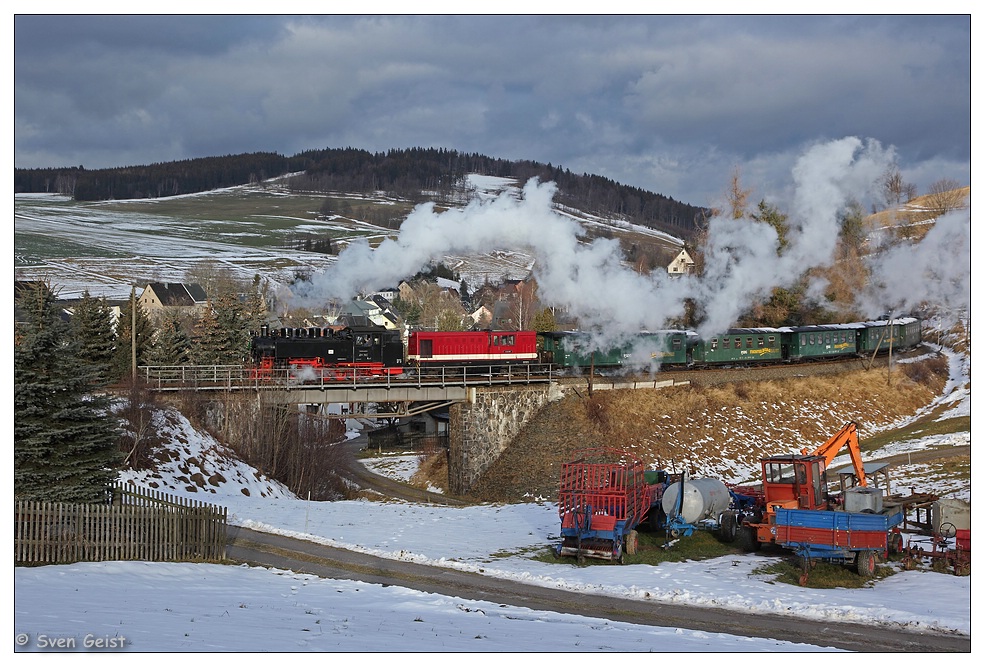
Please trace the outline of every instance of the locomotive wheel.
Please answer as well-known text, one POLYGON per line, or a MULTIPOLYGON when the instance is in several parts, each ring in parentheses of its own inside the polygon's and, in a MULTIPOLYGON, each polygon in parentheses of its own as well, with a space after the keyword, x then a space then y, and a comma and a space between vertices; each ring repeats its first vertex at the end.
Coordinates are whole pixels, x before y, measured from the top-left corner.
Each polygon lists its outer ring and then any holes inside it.
POLYGON ((626 537, 625 544, 625 552, 629 555, 635 555, 638 551, 638 532, 635 530, 630 530, 626 537))
POLYGON ((856 558, 856 571, 861 576, 870 577, 875 573, 876 559, 875 551, 869 550, 862 550, 857 553, 856 558))

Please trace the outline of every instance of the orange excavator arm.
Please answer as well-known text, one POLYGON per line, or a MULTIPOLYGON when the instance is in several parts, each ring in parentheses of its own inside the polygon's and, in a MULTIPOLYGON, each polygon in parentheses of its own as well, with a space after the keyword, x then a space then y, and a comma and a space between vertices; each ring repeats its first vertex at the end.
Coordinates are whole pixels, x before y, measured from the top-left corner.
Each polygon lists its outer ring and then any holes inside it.
POLYGON ((861 455, 857 426, 854 422, 848 422, 836 433, 812 453, 805 448, 800 451, 803 455, 824 456, 826 469, 843 448, 847 448, 855 471, 859 486, 866 487, 867 482, 861 455))

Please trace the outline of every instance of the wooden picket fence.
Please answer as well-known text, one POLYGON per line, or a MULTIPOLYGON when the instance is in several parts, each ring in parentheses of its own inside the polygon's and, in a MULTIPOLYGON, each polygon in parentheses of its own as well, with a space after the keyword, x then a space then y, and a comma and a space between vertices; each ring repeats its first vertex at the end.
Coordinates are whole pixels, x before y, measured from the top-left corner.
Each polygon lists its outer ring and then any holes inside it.
POLYGON ((80 504, 15 500, 14 533, 15 564, 69 563, 83 561, 127 560, 164 561, 221 561, 225 559, 227 508, 130 485, 110 489, 106 503, 80 504))

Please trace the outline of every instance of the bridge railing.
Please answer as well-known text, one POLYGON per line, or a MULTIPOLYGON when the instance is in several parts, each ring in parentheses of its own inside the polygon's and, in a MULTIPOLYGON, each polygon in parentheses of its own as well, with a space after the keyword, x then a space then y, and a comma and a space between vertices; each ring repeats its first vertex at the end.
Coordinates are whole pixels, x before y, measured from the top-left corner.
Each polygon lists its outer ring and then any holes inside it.
POLYGON ((386 388, 399 386, 434 387, 545 383, 555 378, 551 365, 528 364, 511 366, 451 366, 407 368, 400 374, 370 375, 364 369, 341 368, 336 369, 288 368, 266 369, 237 365, 138 366, 138 376, 151 389, 162 391, 209 390, 216 391, 280 389, 300 387, 311 388, 386 388))

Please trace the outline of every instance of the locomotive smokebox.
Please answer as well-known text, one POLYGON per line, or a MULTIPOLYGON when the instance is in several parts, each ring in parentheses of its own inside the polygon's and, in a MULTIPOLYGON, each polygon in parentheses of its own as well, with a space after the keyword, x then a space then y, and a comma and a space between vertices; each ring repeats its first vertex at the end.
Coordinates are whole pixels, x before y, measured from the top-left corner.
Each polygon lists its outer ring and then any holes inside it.
POLYGON ((722 481, 710 478, 700 478, 683 482, 683 495, 681 482, 672 484, 664 491, 662 499, 662 508, 668 517, 678 517, 686 523, 693 524, 708 518, 717 519, 720 514, 730 506, 731 498, 728 489, 722 481))

